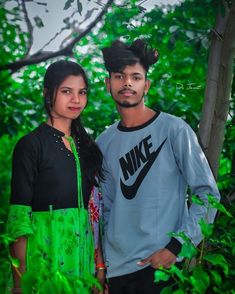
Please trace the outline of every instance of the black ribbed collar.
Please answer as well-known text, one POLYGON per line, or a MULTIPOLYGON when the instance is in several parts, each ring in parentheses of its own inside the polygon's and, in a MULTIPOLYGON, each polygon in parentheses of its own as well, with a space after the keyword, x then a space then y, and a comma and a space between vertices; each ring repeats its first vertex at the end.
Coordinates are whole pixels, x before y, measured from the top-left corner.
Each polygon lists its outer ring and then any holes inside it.
POLYGON ((121 120, 118 125, 118 127, 117 125, 118 130, 125 132, 135 131, 140 129, 144 128, 150 124, 159 116, 160 112, 160 111, 157 110, 154 116, 149 120, 143 124, 138 126, 132 127, 126 127, 121 125, 121 120))

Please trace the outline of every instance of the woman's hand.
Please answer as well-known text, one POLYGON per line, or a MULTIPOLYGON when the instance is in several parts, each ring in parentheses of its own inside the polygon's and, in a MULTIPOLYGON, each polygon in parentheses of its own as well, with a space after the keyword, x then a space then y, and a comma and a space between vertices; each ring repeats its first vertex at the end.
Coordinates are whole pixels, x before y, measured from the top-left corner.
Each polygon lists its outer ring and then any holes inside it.
POLYGON ((105 269, 99 269, 101 270, 97 270, 96 275, 96 277, 98 281, 102 287, 102 291, 101 291, 96 288, 94 288, 93 293, 94 294, 108 294, 108 289, 106 283, 106 278, 105 269))

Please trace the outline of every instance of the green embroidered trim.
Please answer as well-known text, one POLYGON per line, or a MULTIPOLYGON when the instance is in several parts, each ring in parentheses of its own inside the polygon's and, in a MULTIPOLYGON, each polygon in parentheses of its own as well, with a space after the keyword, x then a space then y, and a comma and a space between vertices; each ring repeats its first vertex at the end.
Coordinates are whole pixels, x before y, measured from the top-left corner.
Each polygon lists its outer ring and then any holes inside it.
POLYGON ((68 136, 65 136, 65 137, 68 141, 70 145, 72 152, 75 158, 76 166, 77 176, 77 180, 78 198, 78 207, 80 208, 84 208, 84 203, 82 195, 82 190, 81 175, 80 162, 79 157, 78 155, 76 146, 72 137, 68 136))
POLYGON ((88 212, 84 207, 84 204, 82 192, 82 186, 81 175, 80 162, 76 146, 74 141, 72 137, 65 136, 69 143, 72 151, 75 158, 76 165, 77 179, 78 201, 79 226, 80 237, 82 250, 80 252, 79 265, 82 273, 88 273, 86 272, 94 273, 94 242, 92 230, 88 212))
POLYGON ((6 231, 10 236, 11 238, 16 239, 19 237, 23 236, 27 236, 33 234, 33 231, 31 223, 31 206, 13 204, 9 206, 9 211, 7 224, 6 231))

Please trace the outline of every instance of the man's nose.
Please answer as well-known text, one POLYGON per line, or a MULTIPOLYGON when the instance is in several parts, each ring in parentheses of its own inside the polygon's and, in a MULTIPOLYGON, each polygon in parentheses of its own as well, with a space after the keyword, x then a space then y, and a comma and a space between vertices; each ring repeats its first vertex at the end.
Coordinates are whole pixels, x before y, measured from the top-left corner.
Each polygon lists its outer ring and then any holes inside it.
POLYGON ((132 85, 131 77, 130 76, 126 76, 124 81, 124 85, 127 87, 133 86, 132 85))

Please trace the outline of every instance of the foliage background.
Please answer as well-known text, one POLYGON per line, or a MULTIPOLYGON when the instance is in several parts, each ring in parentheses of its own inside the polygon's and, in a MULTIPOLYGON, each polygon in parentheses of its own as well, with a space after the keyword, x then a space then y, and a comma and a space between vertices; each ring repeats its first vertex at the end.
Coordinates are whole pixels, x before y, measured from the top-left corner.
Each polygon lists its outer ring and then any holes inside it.
MULTIPOLYGON (((153 47, 158 49, 160 57, 158 62, 149 73, 151 86, 145 103, 152 108, 161 110, 181 117, 187 121, 197 133, 204 96, 210 40, 217 13, 222 10, 221 1, 217 0, 187 0, 175 7, 164 5, 148 12, 136 4, 135 0, 124 2, 121 6, 113 4, 106 14, 98 27, 83 38, 73 50, 74 58, 86 69, 90 82, 89 103, 82 116, 85 125, 89 130, 94 138, 119 117, 112 101, 104 86, 104 79, 106 75, 102 61, 101 48, 109 45, 114 39, 121 38, 130 41, 138 37, 145 37, 153 47), (87 47, 87 53, 80 49, 85 46, 87 47)), ((12 152, 15 144, 20 137, 37 126, 46 117, 43 110, 42 89, 42 81, 46 66, 54 60, 50 60, 36 65, 26 66, 13 74, 8 71, 0 71, 0 194, 1 204, 0 208, 1 232, 4 232, 9 202, 12 152)), ((22 30, 19 24, 20 14, 19 7, 15 7, 12 11, 7 10, 2 2, 0 8, 0 38, 2 45, 0 52, 0 63, 5 64, 23 57, 27 50, 28 34, 22 30)), ((234 190, 234 170, 232 171, 232 157, 235 151, 234 110, 235 82, 232 87, 229 116, 227 122, 225 139, 220 161, 218 184, 222 197, 222 202, 234 216, 234 200, 230 197, 234 190)), ((215 237, 221 235, 225 238, 230 238, 230 243, 225 245, 226 255, 229 264, 231 281, 235 274, 235 252, 230 250, 235 244, 234 238, 235 234, 234 225, 219 213, 215 227, 215 237)), ((7 240, 1 237, 1 259, 5 257, 7 240)), ((2 261, 0 267, 2 273, 6 272, 6 263, 2 261)), ((231 285, 230 281, 223 291, 229 293, 231 285)), ((0 283, 0 290, 4 283, 4 277, 0 283)))

